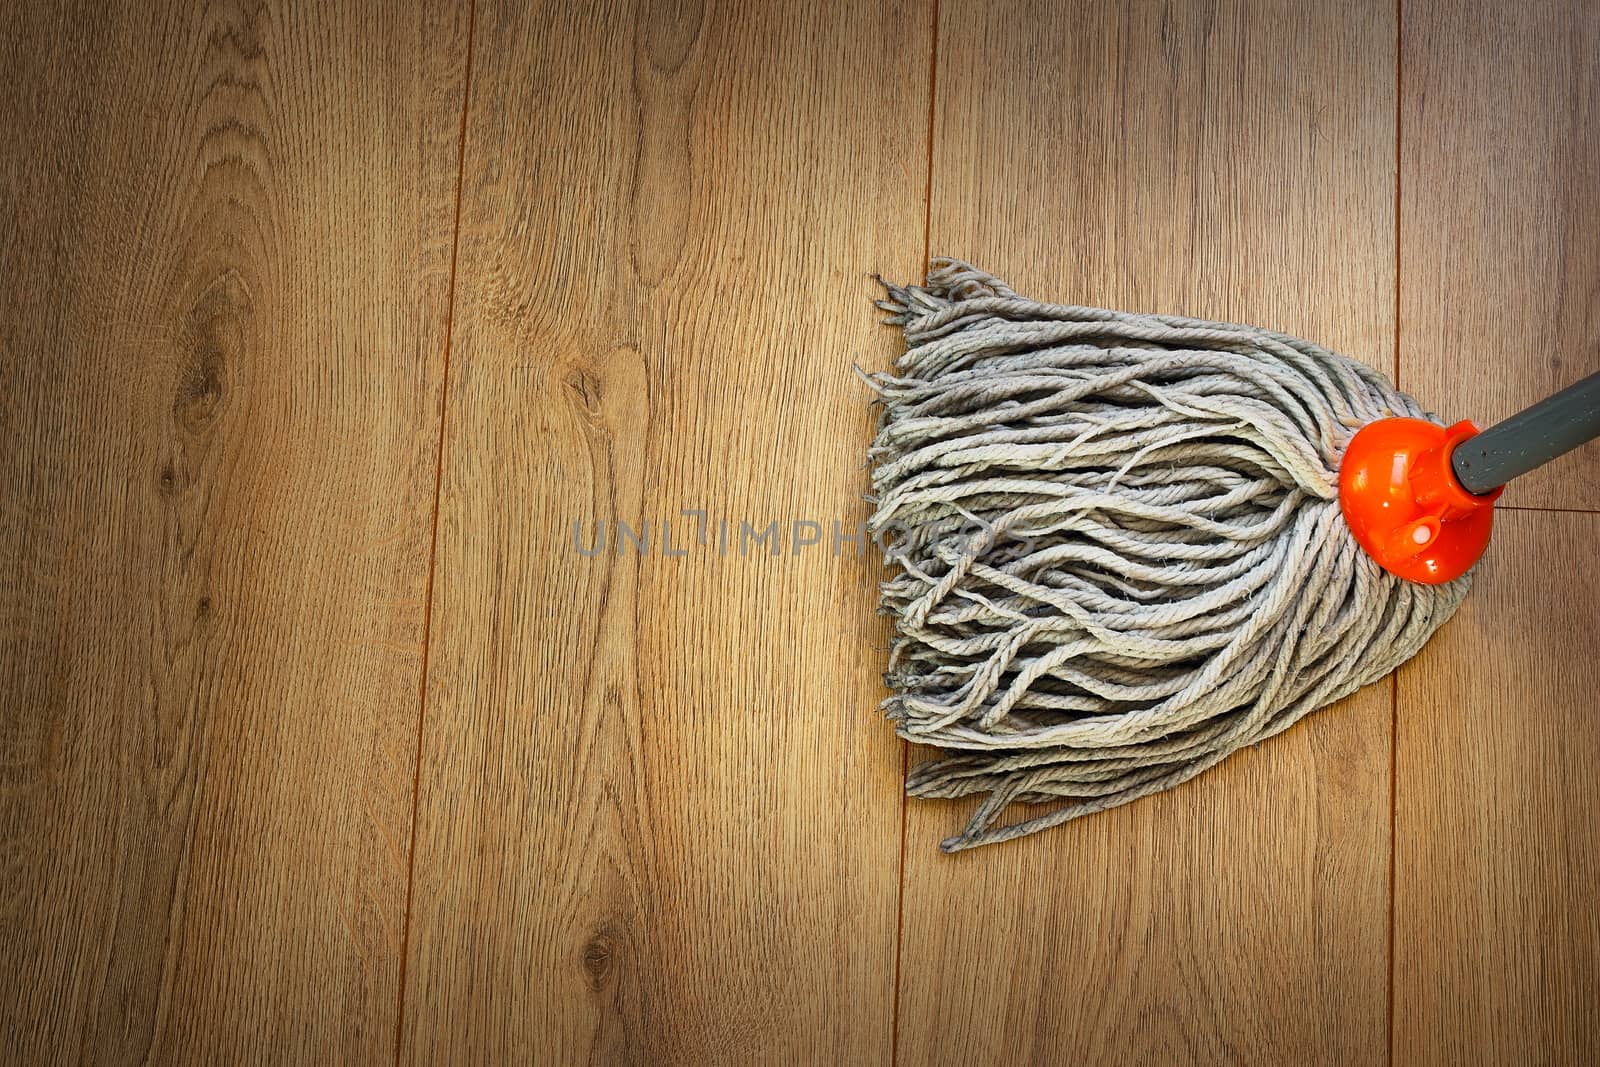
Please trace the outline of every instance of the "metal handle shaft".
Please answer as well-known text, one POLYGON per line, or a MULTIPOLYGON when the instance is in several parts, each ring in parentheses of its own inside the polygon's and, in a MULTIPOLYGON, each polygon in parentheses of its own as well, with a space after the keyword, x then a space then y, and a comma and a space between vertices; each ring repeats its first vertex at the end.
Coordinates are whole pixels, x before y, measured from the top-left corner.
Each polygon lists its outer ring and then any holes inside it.
POLYGON ((1462 442, 1451 454, 1451 468, 1462 486, 1475 495, 1486 493, 1600 436, 1600 373, 1595 373, 1462 442))

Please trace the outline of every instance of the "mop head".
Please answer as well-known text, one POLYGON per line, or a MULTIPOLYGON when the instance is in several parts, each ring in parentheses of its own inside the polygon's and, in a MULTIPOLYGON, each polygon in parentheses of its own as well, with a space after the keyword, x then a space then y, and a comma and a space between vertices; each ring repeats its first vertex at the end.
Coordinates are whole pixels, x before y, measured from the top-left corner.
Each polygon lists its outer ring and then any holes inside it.
POLYGON ((935 260, 926 287, 886 286, 888 321, 903 327, 907 348, 892 373, 866 375, 882 401, 882 421, 873 446, 873 534, 897 573, 882 585, 882 610, 895 619, 885 709, 903 738, 946 751, 911 771, 906 790, 919 798, 986 794, 964 831, 941 845, 948 852, 1019 837, 1175 786, 1389 672, 1416 653, 1464 598, 1467 580, 1420 586, 1389 575, 1357 545, 1340 515, 1339 458, 1357 428, 1386 415, 1432 418, 1367 366, 1296 338, 1247 326, 1036 303, 965 262, 935 260), (1052 805, 1008 826, 1001 819, 1012 803, 1052 805))

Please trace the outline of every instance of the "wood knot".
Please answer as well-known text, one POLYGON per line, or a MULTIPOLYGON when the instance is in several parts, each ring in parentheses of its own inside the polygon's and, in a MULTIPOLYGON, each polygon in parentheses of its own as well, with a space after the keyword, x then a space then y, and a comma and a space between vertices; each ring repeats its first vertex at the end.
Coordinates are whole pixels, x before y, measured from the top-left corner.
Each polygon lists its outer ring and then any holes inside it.
POLYGON ((192 434, 200 434, 214 422, 226 394, 226 363, 219 349, 207 348, 196 354, 196 360, 186 367, 179 380, 174 402, 174 414, 184 430, 192 434))
POLYGON ((582 951, 582 964, 589 987, 594 991, 599 991, 607 984, 614 970, 615 960, 615 945, 611 936, 605 930, 596 932, 585 944, 582 951))
POLYGON ((254 305, 239 273, 229 269, 207 286, 186 316, 181 342, 180 363, 173 405, 174 418, 184 431, 194 436, 205 432, 219 417, 229 395, 231 375, 244 358, 254 305))
POLYGON ((586 367, 574 366, 569 368, 563 379, 563 383, 586 418, 593 423, 601 420, 603 395, 599 379, 586 367))
POLYGON ((164 497, 171 497, 177 494, 181 488, 176 471, 172 463, 168 462, 163 466, 158 475, 157 484, 158 493, 164 497))

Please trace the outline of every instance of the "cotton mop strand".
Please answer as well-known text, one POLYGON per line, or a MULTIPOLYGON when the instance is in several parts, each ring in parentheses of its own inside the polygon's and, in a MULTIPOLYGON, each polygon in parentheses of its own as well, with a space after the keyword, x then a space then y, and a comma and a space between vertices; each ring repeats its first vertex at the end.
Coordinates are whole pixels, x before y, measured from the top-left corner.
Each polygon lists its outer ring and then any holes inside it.
MULTIPOLYGON (((925 286, 890 286, 879 304, 904 331, 907 349, 892 372, 866 375, 883 407, 871 454, 874 512, 868 525, 896 573, 882 585, 881 608, 895 620, 884 708, 903 738, 945 750, 910 773, 906 790, 919 798, 986 794, 962 833, 943 842, 946 852, 1005 841, 1171 788, 1394 669, 1415 654, 1463 600, 1468 578, 1404 580, 1364 551, 1340 509, 1340 464, 1355 434, 1369 423, 1398 416, 1435 429, 1416 402, 1364 365, 1297 338, 1248 326, 1033 302, 969 263, 936 259, 925 286), (1054 806, 1006 826, 1000 821, 1011 804, 1054 806)), ((1430 518, 1372 536, 1403 540, 1402 557, 1439 532, 1430 518)))

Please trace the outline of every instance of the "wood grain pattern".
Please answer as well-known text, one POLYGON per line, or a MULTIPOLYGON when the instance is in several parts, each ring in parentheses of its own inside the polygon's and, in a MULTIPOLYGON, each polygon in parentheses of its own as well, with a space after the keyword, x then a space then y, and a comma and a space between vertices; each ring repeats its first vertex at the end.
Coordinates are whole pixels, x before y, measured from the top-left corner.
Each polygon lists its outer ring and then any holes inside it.
POLYGON ((465 40, 448 6, 301 10, 285 3, 15 6, 8 9, 0 67, 0 361, 0 574, 0 1060, 7 1062, 384 1062, 394 1055, 447 274, 465 40))
POLYGON ((833 555, 831 523, 864 520, 862 453, 872 419, 851 359, 882 366, 893 354, 893 333, 874 324, 870 271, 909 276, 921 260, 930 13, 920 5, 685 4, 478 5, 421 790, 403 1054, 409 1062, 880 1063, 890 1059, 900 813, 900 749, 877 713, 885 632, 873 613, 877 569, 856 544, 833 555), (739 523, 783 526, 781 555, 739 552, 739 523), (650 550, 616 549, 616 522, 649 529, 650 550), (823 546, 795 546, 794 522, 822 523, 823 546), (575 522, 588 549, 601 522, 609 540, 593 558, 573 546, 575 522), (702 545, 686 508, 708 512, 710 534, 702 545))
MULTIPOLYGON (((946 2, 940 4, 931 248, 983 264, 1028 294, 1071 302, 1254 322, 1313 338, 1385 369, 1392 368, 1394 309, 1394 9, 1383 4, 1082 5, 1067 14, 1045 4, 946 2)), ((906 846, 899 1063, 1380 1063, 1387 1054, 1390 689, 1379 685, 1173 792, 996 849, 943 857, 935 846, 967 813, 965 805, 912 802, 906 846)))
POLYGON ((1496 542, 1460 615, 1399 677, 1394 1063, 1419 1064, 1463 1063, 1590 1064, 1600 1052, 1600 924, 1593 898, 1600 881, 1600 797, 1594 785, 1600 750, 1596 695, 1600 690, 1600 636, 1595 626, 1600 580, 1590 566, 1565 567, 1557 561, 1590 562, 1600 555, 1600 515, 1504 512, 1497 519, 1496 542))
MULTIPOLYGON (((1393 1062, 1589 1063, 1600 1053, 1600 930, 1591 903, 1600 868, 1594 769, 1600 746, 1594 711, 1600 683, 1593 623, 1600 587, 1586 570, 1600 542, 1596 516, 1522 513, 1500 509, 1494 541, 1463 613, 1398 679, 1393 1062)), ((1539 1, 1509 9, 1493 4, 1405 5, 1403 27, 1401 384, 1439 410, 1487 424, 1600 367, 1600 250, 1592 232, 1600 195, 1600 13, 1591 3, 1539 1)), ((1600 507, 1600 450, 1592 444, 1509 486, 1503 503, 1571 508, 1600 507)))
MULTIPOLYGON (((1600 210, 1600 6, 1589 0, 1538 0, 1510 5, 1485 0, 1447 4, 1407 3, 1403 22, 1401 384, 1433 410, 1487 426, 1600 369, 1600 243, 1595 236, 1600 210)), ((1600 443, 1592 443, 1509 486, 1503 504, 1567 509, 1600 509, 1600 443)))
MULTIPOLYGON (((925 249, 967 257, 1040 297, 1257 322, 1316 339, 1387 370, 1439 412, 1489 422, 1600 366, 1600 9, 1581 0, 1340 5, 1263 0, 1062 5, 1015 0, 783 5, 664 0, 323 5, 13 4, 0 40, 0 973, 0 1063, 1592 1063, 1600 1052, 1600 800, 1598 515, 1508 511, 1464 612, 1401 674, 1175 791, 1024 841, 947 858, 935 849, 967 807, 901 799, 903 749, 877 711, 888 630, 872 613, 881 569, 850 535, 865 516, 868 394, 848 370, 893 359, 895 332, 874 322, 868 273, 916 277, 925 249), (623 521, 650 546, 616 545, 623 521)), ((1511 489, 1513 506, 1600 509, 1600 452, 1593 446, 1511 489)))

